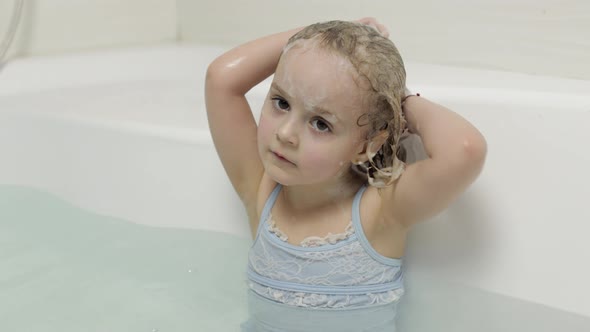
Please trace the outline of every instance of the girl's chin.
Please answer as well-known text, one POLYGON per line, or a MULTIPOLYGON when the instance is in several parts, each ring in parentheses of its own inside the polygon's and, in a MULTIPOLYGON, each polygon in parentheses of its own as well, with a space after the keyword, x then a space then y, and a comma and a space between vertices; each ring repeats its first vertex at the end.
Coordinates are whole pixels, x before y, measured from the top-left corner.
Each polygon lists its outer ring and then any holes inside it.
POLYGON ((292 175, 270 170, 266 170, 266 172, 271 179, 276 182, 284 186, 299 186, 319 184, 325 182, 315 178, 309 178, 303 177, 299 175, 292 175))
POLYGON ((292 175, 288 174, 283 170, 271 164, 272 165, 265 165, 265 171, 268 176, 274 181, 282 185, 291 185, 295 182, 296 178, 292 175))
POLYGON ((289 186, 302 185, 309 184, 308 182, 304 181, 307 180, 299 175, 293 174, 289 174, 283 170, 274 168, 273 169, 272 165, 270 169, 265 169, 268 176, 274 181, 284 186, 289 186))
POLYGON ((275 182, 280 184, 284 186, 290 186, 297 185, 301 184, 300 179, 292 177, 293 176, 287 176, 283 174, 275 174, 269 173, 269 175, 275 182))

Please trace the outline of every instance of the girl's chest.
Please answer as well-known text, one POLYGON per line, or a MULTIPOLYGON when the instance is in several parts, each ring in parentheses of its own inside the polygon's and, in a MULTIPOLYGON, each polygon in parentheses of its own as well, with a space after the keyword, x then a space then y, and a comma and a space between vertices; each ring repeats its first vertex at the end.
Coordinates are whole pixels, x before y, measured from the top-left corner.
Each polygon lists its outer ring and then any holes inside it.
POLYGON ((258 221, 263 222, 261 226, 278 238, 292 245, 299 246, 314 246, 341 241, 347 239, 354 233, 358 237, 365 237, 375 251, 383 256, 393 258, 399 258, 403 256, 406 242, 406 231, 401 227, 396 227, 394 223, 385 216, 381 215, 381 204, 378 193, 371 191, 375 188, 368 188, 360 201, 356 210, 353 206, 353 200, 316 211, 295 212, 282 206, 280 198, 276 201, 266 218, 261 218, 261 212, 253 216, 258 221))

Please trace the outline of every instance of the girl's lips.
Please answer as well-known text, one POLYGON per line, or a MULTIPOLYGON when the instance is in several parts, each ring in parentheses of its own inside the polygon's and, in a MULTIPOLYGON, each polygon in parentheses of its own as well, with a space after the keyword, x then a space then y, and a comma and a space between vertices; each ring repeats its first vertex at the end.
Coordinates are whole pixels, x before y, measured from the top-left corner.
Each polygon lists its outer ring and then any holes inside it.
POLYGON ((296 165, 293 162, 286 158, 282 155, 279 153, 272 151, 271 151, 275 157, 277 157, 279 160, 290 163, 291 164, 296 165))

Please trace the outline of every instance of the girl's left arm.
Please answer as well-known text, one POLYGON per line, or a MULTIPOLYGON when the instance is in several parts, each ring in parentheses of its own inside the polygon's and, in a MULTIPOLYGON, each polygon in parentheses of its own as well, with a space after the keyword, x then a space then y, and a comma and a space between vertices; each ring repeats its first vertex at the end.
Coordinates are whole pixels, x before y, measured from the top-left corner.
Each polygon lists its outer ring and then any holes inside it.
POLYGON ((403 110, 410 132, 418 134, 421 138, 429 158, 417 162, 407 166, 404 172, 389 192, 386 199, 387 213, 396 221, 408 226, 432 217, 444 210, 448 206, 475 181, 483 167, 487 152, 487 144, 485 138, 472 124, 456 113, 424 98, 415 96, 407 98, 403 105, 403 110))

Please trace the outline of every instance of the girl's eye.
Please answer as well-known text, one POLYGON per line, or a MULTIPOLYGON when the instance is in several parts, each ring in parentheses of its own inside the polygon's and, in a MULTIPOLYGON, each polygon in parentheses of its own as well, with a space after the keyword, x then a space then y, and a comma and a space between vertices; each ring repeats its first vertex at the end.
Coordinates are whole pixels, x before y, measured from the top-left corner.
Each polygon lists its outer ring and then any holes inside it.
POLYGON ((284 99, 280 97, 274 97, 273 99, 272 97, 273 104, 276 109, 279 109, 284 111, 289 109, 289 103, 284 99))
POLYGON ((313 119, 311 122, 313 128, 318 131, 323 133, 326 132, 330 132, 330 128, 329 126, 324 120, 320 119, 313 119))

